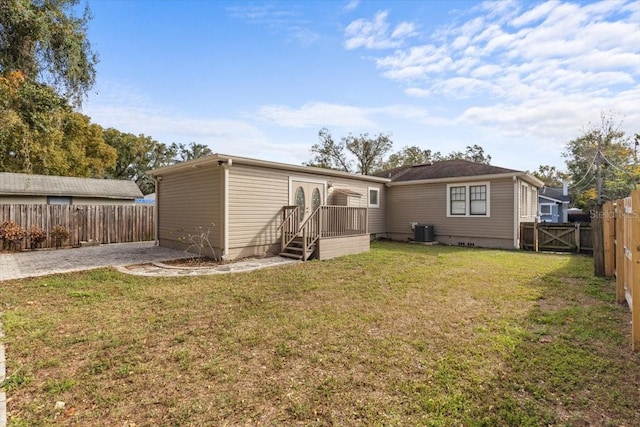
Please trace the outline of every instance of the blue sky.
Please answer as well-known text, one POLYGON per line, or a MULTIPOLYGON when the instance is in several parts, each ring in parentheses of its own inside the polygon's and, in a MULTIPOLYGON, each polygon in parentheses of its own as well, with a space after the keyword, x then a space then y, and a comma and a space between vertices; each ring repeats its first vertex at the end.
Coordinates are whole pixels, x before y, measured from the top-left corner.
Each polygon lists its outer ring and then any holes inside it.
POLYGON ((599 124, 601 112, 613 113, 629 136, 640 131, 640 1, 567 2, 453 1, 254 1, 88 1, 94 18, 89 25, 89 39, 100 58, 96 84, 82 108, 99 125, 150 136, 163 143, 203 143, 215 152, 299 164, 311 158, 310 147, 318 141, 317 132, 325 126, 337 140, 349 133, 390 134, 396 151, 414 145, 445 154, 478 143, 493 157, 492 164, 522 170, 534 170, 542 163, 564 168, 563 152, 566 142, 580 136, 589 126, 599 124))

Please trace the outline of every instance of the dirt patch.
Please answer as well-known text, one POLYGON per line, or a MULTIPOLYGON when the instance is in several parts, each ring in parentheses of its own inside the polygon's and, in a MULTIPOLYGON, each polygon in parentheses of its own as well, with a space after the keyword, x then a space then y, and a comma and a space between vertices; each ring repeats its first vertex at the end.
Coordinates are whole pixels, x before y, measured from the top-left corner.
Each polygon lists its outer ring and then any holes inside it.
POLYGON ((176 260, 163 261, 163 264, 176 267, 214 267, 218 266, 264 258, 265 257, 248 257, 231 260, 217 260, 212 258, 206 257, 192 257, 194 258, 174 259, 176 260))

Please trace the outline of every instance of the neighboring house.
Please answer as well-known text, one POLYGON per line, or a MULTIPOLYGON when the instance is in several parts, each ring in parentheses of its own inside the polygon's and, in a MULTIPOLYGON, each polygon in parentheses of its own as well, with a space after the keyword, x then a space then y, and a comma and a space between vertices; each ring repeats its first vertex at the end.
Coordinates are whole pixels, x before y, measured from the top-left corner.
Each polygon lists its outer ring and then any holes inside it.
POLYGON ((432 225, 436 242, 452 245, 509 248, 519 248, 520 223, 535 221, 538 211, 538 190, 543 184, 540 180, 520 171, 462 160, 449 160, 427 164, 401 167, 378 174, 391 179, 387 186, 387 236, 394 240, 410 240, 414 238, 414 229, 417 223, 432 225))
POLYGON ((136 198, 135 201, 136 204, 140 204, 153 205, 156 203, 156 195, 155 193, 151 193, 146 195, 145 195, 141 198, 136 198))
POLYGON ((0 172, 0 204, 28 204, 97 205, 134 204, 135 199, 143 196, 136 184, 132 181, 67 177, 0 172))
POLYGON ((562 188, 550 187, 545 186, 540 189, 539 194, 539 212, 540 222, 561 223, 568 223, 568 212, 570 200, 567 183, 565 183, 562 188))
POLYGON ((313 255, 321 259, 368 250, 370 238, 382 237, 397 240, 413 240, 415 224, 430 224, 435 232, 435 240, 447 244, 504 248, 519 248, 519 226, 521 222, 535 220, 538 210, 538 190, 542 185, 541 181, 523 172, 460 160, 445 161, 432 164, 401 167, 376 176, 366 176, 313 167, 299 166, 220 154, 213 155, 155 170, 150 173, 156 179, 157 233, 160 246, 186 249, 196 241, 196 245, 229 259, 280 252, 305 259, 313 255))

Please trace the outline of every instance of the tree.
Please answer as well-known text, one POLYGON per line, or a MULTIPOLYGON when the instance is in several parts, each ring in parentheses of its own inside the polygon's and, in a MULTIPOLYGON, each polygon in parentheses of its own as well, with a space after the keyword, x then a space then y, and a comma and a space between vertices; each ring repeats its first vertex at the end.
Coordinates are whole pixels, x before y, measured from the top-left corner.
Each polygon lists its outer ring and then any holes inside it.
POLYGON ((74 8, 79 4, 79 0, 1 0, 0 5, 0 72, 5 76, 14 71, 20 71, 28 81, 50 85, 62 96, 78 107, 84 96, 95 82, 95 66, 97 62, 97 56, 92 50, 87 37, 87 24, 91 18, 88 6, 84 10, 83 16, 75 16, 74 8))
POLYGON ((472 146, 467 146, 464 152, 460 151, 454 151, 445 156, 441 156, 439 152, 434 156, 436 161, 447 160, 452 160, 459 159, 471 161, 475 163, 490 164, 491 156, 487 154, 485 154, 484 150, 480 145, 475 144, 472 146))
POLYGON ((211 150, 207 146, 193 142, 189 145, 173 143, 168 146, 142 134, 136 135, 129 133, 125 133, 113 128, 104 130, 104 139, 107 144, 115 149, 117 153, 117 158, 112 166, 106 170, 106 176, 113 179, 126 179, 134 181, 145 195, 155 191, 155 182, 147 173, 153 169, 173 164, 178 162, 190 160, 212 154, 211 150))
POLYGON ((350 172, 352 162, 348 160, 345 151, 346 148, 344 139, 336 143, 327 129, 324 128, 319 131, 318 135, 320 142, 312 146, 311 151, 314 155, 311 161, 307 163, 308 166, 312 166, 329 169, 340 170, 346 172, 350 172))
POLYGON ((428 149, 424 150, 417 146, 405 146, 399 151, 390 155, 388 159, 384 163, 381 170, 388 170, 407 165, 429 164, 435 160, 431 150, 428 149))
POLYGON ((315 155, 307 165, 358 173, 365 175, 369 175, 379 171, 383 163, 384 156, 391 150, 393 144, 389 135, 381 134, 371 137, 366 133, 355 136, 351 134, 345 137, 341 138, 340 142, 336 143, 327 129, 323 128, 319 132, 320 143, 312 145, 311 151, 315 155), (355 160, 348 159, 348 155, 355 158, 355 160), (352 166, 355 162, 355 168, 352 166))
POLYGON ((142 134, 138 135, 120 132, 112 127, 104 131, 105 142, 116 150, 117 158, 114 165, 106 170, 107 177, 115 179, 126 179, 135 181, 138 186, 145 195, 155 191, 155 184, 153 180, 148 174, 150 170, 175 163, 176 152, 170 147, 142 134))
POLYGON ((597 173, 599 165, 603 181, 602 190, 602 196, 604 200, 611 200, 626 197, 633 190, 640 179, 640 167, 635 157, 634 148, 630 140, 620 129, 621 123, 616 121, 613 115, 601 113, 601 124, 586 129, 582 136, 568 142, 563 156, 567 158, 566 162, 568 174, 571 180, 570 192, 573 202, 577 207, 588 210, 598 203, 597 184, 597 173))
POLYGON ((175 153, 175 157, 174 162, 179 162, 191 160, 207 156, 213 154, 212 150, 208 146, 194 142, 191 142, 188 146, 182 143, 177 144, 172 142, 170 149, 175 153))
POLYGON ((568 180, 568 174, 559 170, 554 166, 548 165, 540 165, 537 170, 530 173, 535 177, 541 180, 546 186, 553 187, 561 187, 564 181, 568 180))
POLYGON ((0 77, 0 167, 3 171, 68 176, 93 177, 102 175, 105 168, 110 166, 116 159, 116 151, 104 143, 101 126, 91 123, 88 117, 73 111, 67 100, 56 93, 51 87, 25 79, 21 72, 15 71, 0 77))

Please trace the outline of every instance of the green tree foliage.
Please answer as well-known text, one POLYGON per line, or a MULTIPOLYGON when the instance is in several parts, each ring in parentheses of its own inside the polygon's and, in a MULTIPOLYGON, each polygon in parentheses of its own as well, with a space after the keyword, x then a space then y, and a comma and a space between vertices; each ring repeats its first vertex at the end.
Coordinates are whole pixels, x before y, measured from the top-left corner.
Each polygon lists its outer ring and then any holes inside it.
POLYGON ((443 156, 438 152, 434 154, 434 161, 449 160, 453 160, 458 159, 467 160, 475 163, 490 164, 491 156, 485 153, 483 147, 476 144, 466 147, 465 151, 453 151, 447 155, 443 156))
POLYGON ((307 165, 327 168, 368 175, 378 172, 383 164, 384 157, 391 149, 393 144, 389 135, 379 134, 372 137, 367 133, 356 136, 350 134, 336 143, 327 129, 323 128, 319 132, 320 143, 312 145, 311 151, 314 155, 311 161, 307 165), (349 157, 355 158, 350 161, 349 157))
POLYGON ((387 170, 402 166, 409 165, 427 164, 433 162, 458 159, 463 159, 478 163, 490 164, 491 156, 486 154, 481 146, 476 145, 466 147, 465 151, 454 151, 446 155, 442 155, 439 151, 433 152, 428 149, 422 149, 416 146, 405 146, 399 151, 390 155, 388 159, 382 164, 382 170, 387 170))
POLYGON ((346 148, 344 138, 338 142, 334 141, 328 129, 324 128, 319 131, 318 135, 320 142, 310 147, 313 154, 312 160, 306 164, 309 166, 345 171, 350 172, 352 168, 352 161, 347 159, 346 148))
POLYGON ((58 95, 51 87, 25 79, 22 73, 16 71, 0 77, 0 168, 4 171, 68 176, 91 177, 102 176, 104 169, 116 160, 116 151, 104 143, 101 126, 91 124, 88 117, 73 111, 66 99, 58 95))
POLYGON ((429 164, 435 160, 431 150, 428 149, 424 150, 417 146, 405 146, 399 151, 390 155, 388 159, 384 163, 381 170, 388 170, 407 165, 429 164))
POLYGON ((640 167, 636 159, 633 143, 620 129, 621 123, 617 122, 613 116, 602 113, 600 125, 596 127, 592 126, 580 137, 568 142, 563 156, 566 157, 567 172, 571 180, 571 187, 570 192, 574 205, 582 209, 591 209, 597 202, 597 164, 601 163, 601 172, 603 180, 603 201, 616 199, 628 196, 640 180, 640 167))
POLYGON ((169 165, 174 162, 175 152, 165 145, 148 136, 121 132, 113 128, 104 130, 104 141, 116 150, 117 158, 114 165, 106 170, 107 177, 114 179, 126 179, 135 181, 144 194, 155 192, 155 185, 153 179, 147 174, 151 169, 169 165))
POLYGON ((0 0, 0 73, 6 76, 11 72, 20 71, 28 81, 51 85, 58 93, 75 105, 80 105, 84 96, 95 82, 95 66, 97 62, 97 55, 92 52, 87 36, 87 24, 91 18, 88 7, 84 9, 82 16, 75 16, 74 11, 80 0, 0 0))
POLYGON ((208 146, 192 142, 188 145, 181 143, 171 143, 170 150, 175 153, 175 157, 174 161, 177 162, 192 160, 213 154, 212 150, 208 146))
POLYGON ((568 180, 568 176, 565 172, 558 170, 555 166, 547 165, 540 165, 537 170, 530 173, 533 176, 541 180, 546 186, 553 187, 561 187, 564 181, 568 180))
POLYGON ((113 179, 125 179, 134 181, 145 195, 155 191, 155 182, 148 174, 150 170, 184 161, 190 160, 213 154, 207 146, 193 142, 189 145, 173 143, 169 145, 159 142, 148 136, 125 133, 113 128, 104 130, 104 141, 117 152, 117 158, 114 164, 106 170, 106 176, 113 179))

